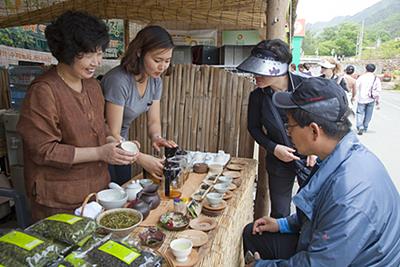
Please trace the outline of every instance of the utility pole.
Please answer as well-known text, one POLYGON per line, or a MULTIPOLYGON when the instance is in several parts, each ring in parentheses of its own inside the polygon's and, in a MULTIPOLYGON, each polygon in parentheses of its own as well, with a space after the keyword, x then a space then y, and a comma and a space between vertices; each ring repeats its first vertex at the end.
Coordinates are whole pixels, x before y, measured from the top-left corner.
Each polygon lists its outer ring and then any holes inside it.
POLYGON ((362 49, 364 33, 364 28, 365 20, 363 20, 362 23, 360 32, 358 37, 357 48, 356 54, 359 60, 360 58, 361 60, 362 53, 362 49))

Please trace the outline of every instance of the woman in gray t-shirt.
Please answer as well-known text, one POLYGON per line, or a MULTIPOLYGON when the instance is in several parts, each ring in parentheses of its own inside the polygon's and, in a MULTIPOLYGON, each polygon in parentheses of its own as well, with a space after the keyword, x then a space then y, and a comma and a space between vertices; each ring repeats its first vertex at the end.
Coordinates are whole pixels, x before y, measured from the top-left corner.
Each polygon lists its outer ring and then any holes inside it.
MULTIPOLYGON (((138 33, 134 40, 130 42, 128 49, 121 61, 121 64, 110 71, 103 77, 101 82, 106 102, 106 118, 114 137, 128 139, 130 123, 143 112, 147 112, 149 138, 152 140, 153 146, 157 151, 162 147, 174 147, 177 145, 173 141, 164 139, 161 135, 160 104, 160 100, 162 92, 162 81, 160 77, 163 72, 168 68, 171 60, 173 47, 172 38, 166 30, 158 26, 147 26, 138 33)), ((141 152, 136 162, 152 175, 161 179, 162 175, 163 164, 163 160, 141 152)), ((131 165, 119 166, 110 165, 110 173, 113 181, 122 184, 131 179, 131 165)))

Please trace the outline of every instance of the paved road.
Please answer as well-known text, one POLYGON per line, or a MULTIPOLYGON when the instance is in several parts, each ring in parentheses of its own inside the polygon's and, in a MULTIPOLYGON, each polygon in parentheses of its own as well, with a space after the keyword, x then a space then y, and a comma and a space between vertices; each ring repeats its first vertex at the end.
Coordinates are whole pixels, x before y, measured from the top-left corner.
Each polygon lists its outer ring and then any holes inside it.
POLYGON ((368 132, 359 137, 362 142, 379 157, 387 169, 400 193, 400 91, 390 91, 384 90, 381 95, 381 106, 380 110, 375 109, 371 123, 369 127, 368 132))

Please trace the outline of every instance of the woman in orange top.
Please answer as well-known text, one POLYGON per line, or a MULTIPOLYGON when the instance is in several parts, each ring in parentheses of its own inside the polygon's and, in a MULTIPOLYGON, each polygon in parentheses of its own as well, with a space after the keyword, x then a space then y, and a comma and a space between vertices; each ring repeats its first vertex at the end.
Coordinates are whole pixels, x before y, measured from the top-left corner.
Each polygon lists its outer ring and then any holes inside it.
POLYGON ((45 34, 50 50, 59 63, 53 68, 32 82, 28 91, 22 107, 17 129, 23 140, 24 150, 24 167, 25 184, 28 196, 31 202, 32 216, 34 221, 56 213, 63 212, 71 213, 75 208, 79 207, 84 199, 89 193, 98 191, 107 187, 110 179, 106 163, 119 164, 127 164, 135 161, 136 156, 117 147, 118 143, 110 134, 104 119, 104 101, 99 83, 93 78, 95 70, 101 63, 103 53, 109 42, 107 27, 102 21, 92 16, 79 12, 67 11, 46 28, 45 34))

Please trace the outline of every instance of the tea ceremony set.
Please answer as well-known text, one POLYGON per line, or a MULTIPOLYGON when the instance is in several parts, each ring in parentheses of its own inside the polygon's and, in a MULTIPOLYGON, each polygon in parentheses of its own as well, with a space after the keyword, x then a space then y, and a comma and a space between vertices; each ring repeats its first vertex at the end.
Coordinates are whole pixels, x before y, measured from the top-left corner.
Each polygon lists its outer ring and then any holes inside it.
POLYGON ((251 205, 251 197, 257 163, 251 159, 232 158, 223 151, 211 153, 184 151, 178 148, 165 150, 164 176, 163 181, 150 177, 137 176, 122 186, 111 182, 108 189, 88 195, 80 208, 76 209, 74 214, 59 214, 51 216, 36 223, 24 230, 14 230, 0 238, 0 250, 13 250, 15 257, 0 260, 10 266, 18 266, 17 262, 26 262, 28 266, 173 266, 181 267, 198 266, 238 266, 241 255, 240 233, 245 223, 253 215, 249 208, 240 209, 241 205, 251 205))

